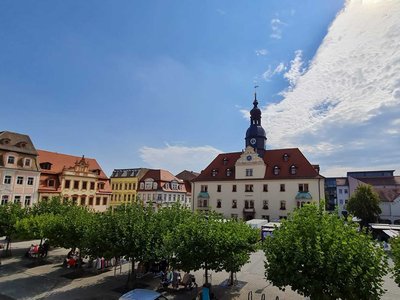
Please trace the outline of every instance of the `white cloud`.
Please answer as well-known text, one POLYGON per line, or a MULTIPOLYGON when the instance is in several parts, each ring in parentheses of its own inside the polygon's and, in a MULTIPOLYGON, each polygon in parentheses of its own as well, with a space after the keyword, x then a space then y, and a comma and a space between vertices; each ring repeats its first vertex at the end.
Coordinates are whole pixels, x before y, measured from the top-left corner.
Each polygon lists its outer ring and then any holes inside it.
POLYGON ((199 172, 203 168, 209 164, 221 151, 211 146, 189 147, 177 145, 173 146, 166 144, 166 146, 162 148, 157 148, 144 146, 139 150, 141 159, 151 168, 160 169, 165 169, 175 174, 176 174, 184 170, 191 170, 199 172))
POLYGON ((282 37, 282 27, 287 24, 283 22, 278 18, 277 17, 272 19, 270 21, 272 33, 270 35, 271 38, 277 39, 281 39, 282 37))
POLYGON ((259 50, 255 50, 256 55, 259 56, 265 56, 269 53, 267 49, 257 49, 259 50))
MULTIPOLYGON (((335 19, 306 72, 304 72, 301 56, 301 51, 297 51, 289 69, 284 76, 289 82, 289 89, 283 93, 284 98, 281 102, 269 105, 263 111, 263 125, 267 132, 269 148, 278 148, 295 145, 302 149, 311 162, 320 164, 323 175, 331 175, 323 171, 338 170, 386 168, 400 170, 400 164, 398 152, 400 141, 396 135, 399 129, 400 119, 400 42, 400 1, 394 0, 368 2, 356 0, 348 0, 345 8, 335 19)), ((273 74, 272 69, 268 69, 268 75, 273 74)))
POLYGON ((282 62, 281 61, 273 70, 270 64, 266 71, 262 74, 262 78, 266 81, 270 81, 271 78, 275 75, 283 72, 286 68, 285 64, 282 62))
POLYGON ((282 62, 278 64, 274 71, 274 74, 278 74, 284 71, 286 68, 285 64, 282 62))
POLYGON ((293 89, 296 85, 297 81, 302 74, 304 73, 302 57, 302 51, 300 50, 296 50, 294 59, 290 61, 290 66, 289 70, 285 73, 284 73, 283 77, 288 80, 289 84, 289 90, 293 89))

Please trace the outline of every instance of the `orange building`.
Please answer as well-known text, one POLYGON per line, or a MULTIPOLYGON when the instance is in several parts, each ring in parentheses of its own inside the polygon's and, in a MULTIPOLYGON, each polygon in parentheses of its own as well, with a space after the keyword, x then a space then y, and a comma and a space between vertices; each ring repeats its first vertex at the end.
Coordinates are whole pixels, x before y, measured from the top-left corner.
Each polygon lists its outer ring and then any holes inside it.
POLYGON ((66 200, 70 200, 79 205, 85 205, 90 207, 97 211, 105 211, 109 205, 112 192, 108 178, 96 160, 91 158, 80 157, 41 150, 38 150, 41 173, 39 187, 39 201, 46 200, 54 196, 58 196, 66 200))

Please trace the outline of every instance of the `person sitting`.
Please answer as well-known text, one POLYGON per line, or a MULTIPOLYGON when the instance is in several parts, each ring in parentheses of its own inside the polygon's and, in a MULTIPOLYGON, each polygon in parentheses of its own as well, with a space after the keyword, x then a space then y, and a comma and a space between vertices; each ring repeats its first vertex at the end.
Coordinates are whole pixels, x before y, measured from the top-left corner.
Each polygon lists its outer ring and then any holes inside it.
POLYGON ((165 288, 166 288, 172 283, 173 277, 173 272, 171 270, 167 270, 167 272, 162 274, 161 281, 162 286, 165 288))

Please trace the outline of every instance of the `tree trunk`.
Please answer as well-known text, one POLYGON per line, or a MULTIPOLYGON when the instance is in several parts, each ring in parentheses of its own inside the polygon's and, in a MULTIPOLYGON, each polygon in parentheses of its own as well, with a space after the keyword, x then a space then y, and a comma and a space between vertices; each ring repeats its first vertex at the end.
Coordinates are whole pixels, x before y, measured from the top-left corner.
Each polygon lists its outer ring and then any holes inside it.
POLYGON ((232 286, 234 285, 234 272, 231 271, 230 274, 230 281, 229 285, 232 286))
POLYGON ((205 284, 209 285, 208 284, 208 267, 206 262, 205 264, 205 284))
POLYGON ((5 256, 11 256, 11 237, 7 236, 6 238, 7 242, 5 252, 5 256))

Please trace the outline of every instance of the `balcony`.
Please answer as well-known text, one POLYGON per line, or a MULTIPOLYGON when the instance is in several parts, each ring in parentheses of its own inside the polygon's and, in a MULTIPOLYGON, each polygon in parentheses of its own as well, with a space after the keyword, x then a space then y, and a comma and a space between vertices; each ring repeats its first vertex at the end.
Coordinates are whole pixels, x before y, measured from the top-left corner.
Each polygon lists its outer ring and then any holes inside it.
POLYGON ((254 207, 252 208, 248 207, 246 208, 247 207, 243 208, 243 213, 255 213, 255 208, 254 207))

